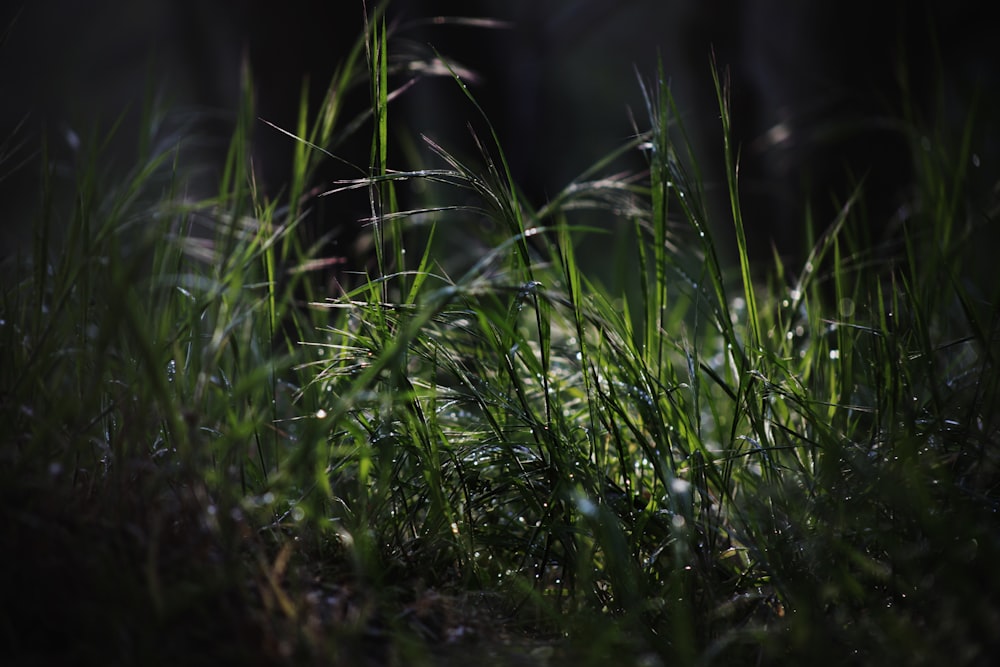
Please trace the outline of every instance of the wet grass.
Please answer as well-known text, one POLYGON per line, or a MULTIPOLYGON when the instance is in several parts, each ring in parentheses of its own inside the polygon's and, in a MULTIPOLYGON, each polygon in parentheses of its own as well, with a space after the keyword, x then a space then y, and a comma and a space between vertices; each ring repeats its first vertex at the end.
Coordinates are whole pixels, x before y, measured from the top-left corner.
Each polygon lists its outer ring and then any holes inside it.
POLYGON ((661 664, 986 664, 1000 642, 1000 616, 989 592, 998 588, 998 283, 976 249, 995 241, 995 202, 976 200, 954 167, 970 162, 967 141, 917 151, 920 180, 899 253, 852 242, 861 214, 848 201, 805 264, 763 271, 747 256, 734 167, 728 188, 734 222, 712 221, 667 88, 645 82, 646 113, 633 141, 588 170, 539 210, 528 209, 471 94, 468 114, 484 127, 471 160, 427 140, 430 158, 417 169, 395 170, 388 145, 405 122, 392 116, 396 81, 384 27, 377 20, 332 84, 328 103, 287 132, 301 138, 286 199, 271 201, 257 192, 249 167, 250 104, 239 119, 217 197, 189 202, 170 153, 141 155, 128 179, 102 174, 99 151, 68 183, 48 171, 31 252, 6 267, 1 315, 3 603, 0 630, 13 663, 465 664, 661 664), (310 205, 311 172, 345 126, 338 101, 358 81, 369 83, 371 148, 364 177, 329 185, 324 204, 358 190, 368 193, 373 256, 344 292, 325 294, 302 268, 325 264, 318 248, 303 247, 297 228, 310 205), (606 272, 578 260, 578 248, 596 238, 634 269, 635 289, 607 288, 606 272), (721 266, 715 243, 725 233, 735 236, 741 266, 721 266), (638 150, 649 171, 623 175, 615 159, 638 150), (56 189, 73 188, 72 206, 56 206, 56 189))

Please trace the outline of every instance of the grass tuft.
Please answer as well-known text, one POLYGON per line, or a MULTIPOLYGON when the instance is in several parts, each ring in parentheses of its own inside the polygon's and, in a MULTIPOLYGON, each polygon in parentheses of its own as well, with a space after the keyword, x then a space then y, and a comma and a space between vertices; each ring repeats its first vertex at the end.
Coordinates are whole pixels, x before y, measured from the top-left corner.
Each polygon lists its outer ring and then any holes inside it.
MULTIPOLYGON (((848 200, 802 267, 781 266, 755 282, 739 205, 738 150, 729 143, 725 80, 717 79, 739 267, 721 265, 697 166, 667 87, 642 82, 647 115, 635 138, 585 171, 537 211, 525 206, 493 130, 470 159, 425 138, 430 163, 394 168, 389 139, 412 130, 393 114, 394 84, 392 31, 375 12, 319 110, 303 109, 298 128, 283 130, 298 147, 285 200, 265 200, 251 169, 252 104, 242 108, 216 196, 191 202, 171 151, 145 156, 125 177, 104 172, 98 146, 69 183, 47 165, 32 252, 4 284, 0 317, 0 519, 6 539, 0 631, 15 662, 237 662, 257 664, 450 664, 482 658, 497 664, 602 664, 612 655, 625 664, 941 663, 986 664, 998 647, 1000 620, 988 594, 996 584, 998 484, 1000 293, 968 251, 993 239, 994 204, 979 202, 953 165, 967 162, 971 133, 928 151, 915 142, 920 179, 899 255, 884 255, 853 237, 858 198, 848 200), (369 195, 373 259, 358 286, 327 294, 308 278, 323 258, 304 245, 298 229, 321 190, 327 207, 358 189, 369 195), (312 174, 347 131, 371 130, 367 169, 354 180, 317 185, 312 174), (606 281, 580 250, 596 236, 639 273, 637 283, 606 281), (367 77, 372 113, 346 122, 340 115, 342 94, 367 77), (638 150, 647 158, 646 172, 623 173, 617 160, 638 150)), ((456 70, 444 65, 476 113, 486 118, 456 70)))

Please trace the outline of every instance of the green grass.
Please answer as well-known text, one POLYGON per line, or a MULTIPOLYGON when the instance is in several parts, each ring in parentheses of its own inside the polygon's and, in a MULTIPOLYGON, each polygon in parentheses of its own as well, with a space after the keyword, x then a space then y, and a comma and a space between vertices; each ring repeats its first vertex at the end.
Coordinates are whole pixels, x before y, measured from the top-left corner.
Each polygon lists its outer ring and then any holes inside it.
POLYGON ((968 163, 968 143, 940 141, 919 155, 919 189, 903 252, 889 257, 852 240, 860 213, 848 204, 805 266, 762 272, 747 258, 734 169, 728 190, 736 223, 706 219, 705 194, 686 150, 669 90, 646 84, 646 124, 620 152, 644 151, 649 173, 622 176, 610 154, 536 212, 524 206, 494 135, 478 136, 480 154, 467 159, 429 142, 430 162, 398 172, 390 160, 393 137, 420 131, 393 117, 390 41, 377 19, 334 81, 325 107, 303 111, 287 200, 263 200, 248 170, 252 109, 245 105, 216 198, 190 203, 170 154, 141 156, 127 179, 103 173, 99 150, 73 183, 47 178, 32 250, 4 280, 0 335, 3 640, 12 663, 466 664, 683 664, 986 664, 1000 643, 1000 615, 989 593, 998 588, 999 285, 973 249, 996 240, 994 204, 972 199, 954 166, 968 163), (359 288, 325 295, 295 267, 319 258, 297 236, 313 168, 352 121, 341 118, 340 97, 368 73, 372 113, 368 176, 330 189, 368 189, 375 260, 359 288), (641 277, 634 288, 608 288, 607 271, 580 262, 577 250, 597 237, 641 277), (741 266, 720 266, 713 238, 734 228, 741 266), (398 194, 417 182, 434 198, 403 211, 398 194))

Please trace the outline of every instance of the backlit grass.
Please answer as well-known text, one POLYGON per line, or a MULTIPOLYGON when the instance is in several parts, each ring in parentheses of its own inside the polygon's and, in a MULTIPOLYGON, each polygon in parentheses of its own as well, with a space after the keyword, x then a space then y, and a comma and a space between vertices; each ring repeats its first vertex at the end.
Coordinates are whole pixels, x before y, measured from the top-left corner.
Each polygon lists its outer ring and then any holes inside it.
MULTIPOLYGON (((375 16, 320 110, 304 110, 300 128, 285 128, 299 149, 285 200, 268 201, 254 188, 248 139, 254 121, 249 102, 241 114, 216 197, 190 202, 169 153, 144 155, 125 179, 104 176, 99 153, 68 182, 48 173, 31 250, 6 269, 0 318, 4 564, 1 632, 14 662, 353 664, 605 664, 610 657, 626 664, 985 664, 1000 642, 1000 618, 990 595, 997 586, 998 288, 973 248, 995 241, 995 202, 979 199, 950 168, 968 162, 970 147, 961 141, 918 152, 920 183, 899 253, 853 242, 859 213, 849 200, 802 266, 751 267, 739 205, 734 149, 729 156, 732 221, 712 221, 667 88, 643 81, 647 109, 633 141, 586 171, 538 211, 524 205, 494 135, 477 135, 478 155, 463 157, 427 139, 425 164, 393 165, 392 137, 421 131, 395 116, 391 37, 375 16), (319 184, 328 207, 349 191, 368 192, 373 255, 342 293, 324 292, 302 268, 324 264, 320 248, 304 248, 297 230, 319 184), (346 183, 312 184, 312 170, 350 121, 339 116, 340 93, 367 94, 356 83, 368 81, 372 112, 353 130, 372 132, 367 175, 346 183), (633 269, 634 289, 579 259, 578 248, 596 237, 633 269), (723 234, 735 235, 741 266, 721 266, 715 242, 723 234), (623 175, 615 159, 638 150, 649 171, 623 175), (54 189, 73 191, 71 207, 55 206, 54 189)), ((470 93, 468 115, 484 121, 470 93)))

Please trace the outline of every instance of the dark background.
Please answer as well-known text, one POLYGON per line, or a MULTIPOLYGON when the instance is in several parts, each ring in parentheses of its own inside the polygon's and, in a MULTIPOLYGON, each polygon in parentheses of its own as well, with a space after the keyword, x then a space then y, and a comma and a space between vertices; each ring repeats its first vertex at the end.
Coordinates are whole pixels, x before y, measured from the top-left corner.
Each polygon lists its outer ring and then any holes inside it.
MULTIPOLYGON (((734 133, 741 148, 741 184, 754 254, 766 258, 773 242, 785 256, 800 257, 803 241, 802 208, 810 200, 821 225, 834 216, 830 193, 843 200, 852 185, 845 170, 866 181, 873 237, 891 229, 912 183, 911 138, 898 120, 903 111, 901 81, 907 81, 917 114, 960 131, 979 89, 980 125, 973 144, 986 188, 995 180, 998 148, 993 123, 1000 80, 982 3, 967 0, 910 2, 755 0, 583 0, 559 2, 517 0, 396 0, 390 8, 394 55, 431 57, 435 50, 477 74, 470 86, 497 129, 517 180, 532 205, 540 205, 573 177, 631 136, 630 108, 642 129, 647 126, 636 72, 651 81, 661 58, 703 170, 711 208, 725 220, 719 115, 711 80, 710 56, 731 76, 734 133), (491 17, 509 23, 507 29, 443 25, 422 19, 435 16, 491 17)), ((282 127, 294 128, 302 77, 309 79, 315 108, 332 74, 363 27, 361 2, 193 0, 40 0, 4 9, 0 24, 7 32, 0 53, 0 141, 6 140, 0 174, 3 255, 23 241, 38 193, 38 136, 49 136, 48 153, 70 174, 75 166, 74 137, 92 136, 131 107, 107 155, 108 169, 134 161, 141 99, 151 93, 170 110, 157 136, 165 143, 187 135, 187 161, 205 173, 206 192, 224 151, 240 93, 240 64, 245 54, 253 67, 258 115, 282 127)), ((422 132, 463 157, 473 152, 466 125, 478 116, 450 79, 422 80, 392 108, 393 123, 416 136, 422 132)), ((286 180, 292 142, 262 124, 255 129, 255 166, 267 191, 277 195, 286 180)), ((367 165, 368 137, 361 131, 358 143, 336 147, 348 161, 367 165)), ((320 179, 357 176, 346 167, 330 166, 320 179)), ((360 111, 369 101, 363 85, 351 103, 360 111)))

